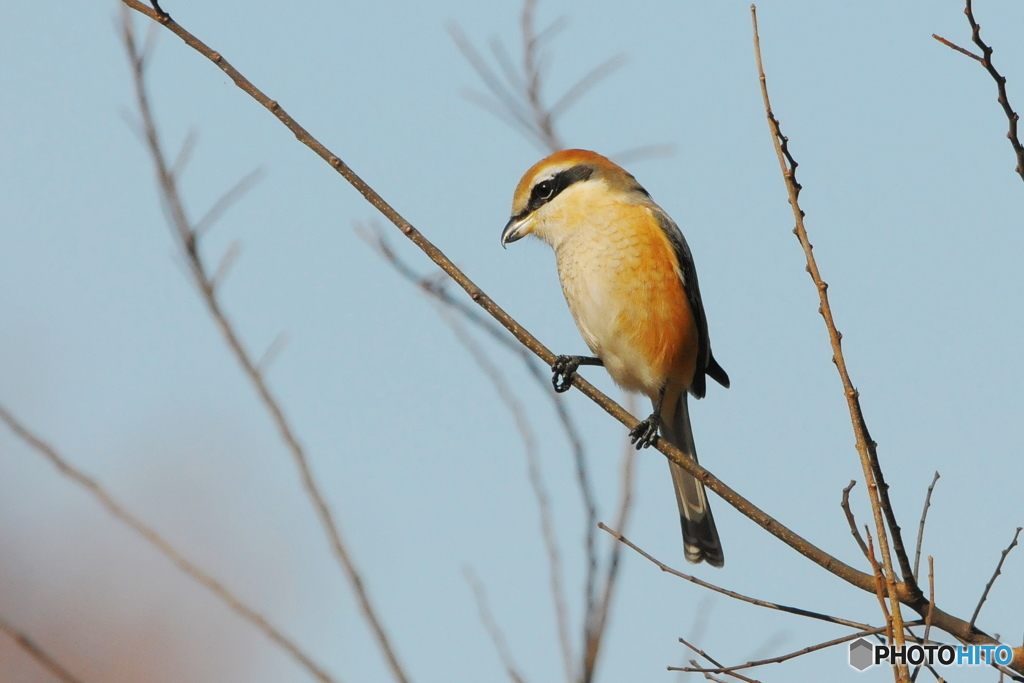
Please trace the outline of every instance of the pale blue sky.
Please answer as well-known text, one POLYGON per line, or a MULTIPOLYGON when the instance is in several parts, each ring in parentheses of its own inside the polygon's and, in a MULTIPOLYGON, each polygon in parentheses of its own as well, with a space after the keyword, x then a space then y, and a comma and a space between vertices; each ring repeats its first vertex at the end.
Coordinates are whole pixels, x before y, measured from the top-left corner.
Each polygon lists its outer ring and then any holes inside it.
MULTIPOLYGON (((180 267, 160 209, 147 156, 131 127, 132 87, 117 32, 118 4, 3 3, 0 24, 0 236, 0 401, 184 550, 265 612, 345 681, 385 680, 383 665, 333 564, 286 452, 180 267)), ((175 149, 192 128, 200 139, 182 187, 196 217, 244 174, 260 167, 264 180, 210 232, 204 251, 213 262, 235 241, 243 251, 223 290, 224 306, 257 354, 284 330, 289 341, 268 375, 314 464, 404 662, 416 681, 499 681, 503 670, 480 623, 461 568, 473 566, 528 680, 558 680, 561 670, 538 522, 518 433, 489 384, 430 305, 358 239, 352 224, 375 219, 370 206, 216 68, 164 31, 150 67, 153 102, 166 143, 175 149)), ((970 42, 961 3, 765 3, 759 9, 763 53, 774 105, 799 163, 807 223, 900 519, 912 540, 932 471, 940 470, 924 551, 935 556, 939 606, 967 617, 1024 512, 1020 495, 1022 445, 1022 187, 991 80, 976 63, 936 43, 930 34, 970 42)), ((540 22, 566 17, 567 27, 549 47, 552 98, 603 59, 622 52, 627 62, 559 121, 566 142, 612 155, 640 145, 672 143, 675 155, 628 166, 683 229, 695 255, 716 355, 734 381, 691 408, 702 464, 771 514, 843 560, 865 569, 838 505, 842 486, 861 476, 846 408, 764 120, 752 54, 748 3, 655 2, 629 7, 607 0, 583 4, 542 2, 540 22)), ((498 246, 515 182, 543 153, 459 94, 479 83, 444 28, 453 20, 481 47, 494 35, 516 47, 519 3, 247 3, 168 0, 165 9, 228 59, 356 170, 510 313, 556 352, 584 350, 559 292, 552 256, 537 242, 498 246)), ((131 534, 4 430, 0 430, 0 611, 91 680, 298 681, 307 674, 131 534), (119 673, 110 663, 127 654, 144 663, 119 673)), ((690 656, 675 639, 691 635, 698 611, 709 610, 700 644, 725 663, 781 653, 846 631, 715 598, 628 553, 599 676, 604 681, 676 680, 663 669, 690 656)), ((713 496, 727 559, 726 569, 692 568, 698 576, 755 596, 878 624, 877 601, 812 566, 713 496)), ((582 518, 569 450, 544 398, 514 358, 482 338, 530 409, 565 552, 571 610, 579 621, 582 518)), ((670 485, 662 455, 641 453, 631 539, 685 572, 670 485)), ((574 391, 562 397, 585 433, 603 521, 613 521, 624 429, 574 391)), ((1003 1, 975 7, 1018 110, 1024 107, 1024 5, 1003 1)), ((978 623, 1019 645, 1024 559, 1011 554, 978 623)), ((838 648, 761 674, 765 680, 882 680, 886 673, 853 674, 838 648)), ((50 681, 0 637, 0 679, 50 681)), ((401 258, 430 273, 428 260, 391 229, 401 258)), ((601 388, 620 396, 598 368, 584 370, 601 388)), ((989 672, 955 671, 957 681, 992 680, 989 672)), ((854 509, 868 522, 863 486, 857 486, 854 509)))

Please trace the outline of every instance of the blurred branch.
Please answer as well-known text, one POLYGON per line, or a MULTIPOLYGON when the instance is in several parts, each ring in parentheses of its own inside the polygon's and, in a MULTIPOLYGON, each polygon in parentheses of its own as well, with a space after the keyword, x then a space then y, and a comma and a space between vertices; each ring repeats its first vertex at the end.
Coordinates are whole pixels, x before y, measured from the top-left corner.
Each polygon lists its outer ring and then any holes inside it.
POLYGON ((0 404, 0 419, 17 437, 42 456, 64 476, 84 489, 114 516, 138 534, 188 576, 207 588, 231 610, 257 628, 290 655, 314 677, 325 683, 334 683, 334 679, 293 641, 274 626, 263 616, 248 606, 221 583, 189 560, 155 530, 130 512, 119 503, 96 481, 69 463, 48 444, 26 427, 4 407, 0 404))
MULTIPOLYGON (((356 224, 356 233, 405 279, 436 300, 485 332, 522 360, 532 379, 537 383, 542 394, 549 398, 572 450, 577 481, 585 514, 585 540, 587 563, 585 586, 584 656, 583 673, 585 681, 597 652, 589 653, 595 637, 600 638, 593 625, 599 612, 608 610, 608 604, 600 603, 596 594, 598 563, 596 546, 597 514, 596 498, 590 480, 586 453, 578 429, 560 397, 551 390, 550 371, 506 330, 479 313, 477 309, 454 297, 444 285, 445 280, 418 273, 398 256, 383 233, 374 222, 367 226, 356 224)), ((612 545, 609 583, 606 577, 603 599, 610 600, 617 572, 618 545, 612 545)), ((620 508, 620 514, 629 507, 631 496, 628 490, 622 501, 625 508, 620 508)), ((604 616, 596 620, 603 626, 604 616)))
POLYGON ((517 70, 502 43, 497 40, 492 41, 492 50, 501 74, 494 70, 455 23, 449 24, 449 31, 458 48, 484 84, 490 96, 472 90, 465 93, 466 98, 526 135, 532 141, 550 154, 566 147, 555 129, 556 121, 590 90, 625 62, 623 54, 614 56, 596 66, 571 86, 550 107, 544 104, 542 92, 544 79, 547 70, 545 57, 541 53, 542 45, 566 24, 561 18, 538 33, 535 27, 536 0, 524 0, 520 18, 520 40, 522 52, 522 72, 517 70))
POLYGON ((1018 539, 1023 527, 1017 527, 1011 543, 1002 551, 1000 559, 990 580, 986 585, 973 613, 969 623, 973 626, 992 587, 1001 573, 1001 569, 1007 556, 1018 543, 1018 539))
MULTIPOLYGON (((804 213, 800 208, 798 198, 801 187, 796 178, 797 163, 788 149, 788 138, 782 134, 779 123, 772 111, 762 62, 757 24, 756 8, 752 4, 751 11, 756 62, 765 110, 796 224, 794 231, 803 248, 809 273, 819 293, 819 309, 827 328, 833 352, 833 361, 839 373, 846 397, 872 510, 885 572, 887 594, 890 601, 895 645, 904 646, 903 623, 900 607, 900 591, 898 587, 886 527, 887 523, 892 536, 892 545, 901 567, 904 583, 914 602, 920 604, 925 601, 917 584, 904 548, 900 529, 888 496, 888 491, 877 456, 876 445, 870 436, 859 400, 859 393, 854 387, 847 369, 841 345, 842 336, 835 325, 827 293, 828 286, 821 277, 804 224, 804 213)), ((902 664, 899 678, 905 678, 902 664)))
POLYGON ((1018 136, 1018 125, 1019 117, 1009 103, 1006 88, 1006 78, 998 72, 992 63, 993 48, 984 42, 981 36, 981 28, 973 14, 972 0, 965 0, 965 7, 964 12, 968 20, 972 33, 972 41, 983 51, 981 57, 935 34, 931 36, 951 48, 981 63, 997 85, 998 95, 997 100, 1001 106, 1008 121, 1009 125, 1007 136, 1014 150, 1017 161, 1016 172, 1024 181, 1024 148, 1018 136))
POLYGON ((77 678, 46 652, 28 636, 0 617, 0 631, 5 633, 25 652, 55 677, 64 683, 82 683, 81 679, 77 678))
MULTIPOLYGON (((581 679, 583 683, 590 683, 596 672, 597 660, 601 650, 602 639, 605 633, 621 565, 622 543, 612 542, 603 585, 598 602, 588 609, 586 619, 583 669, 581 679)), ((637 454, 628 439, 623 439, 623 445, 620 501, 616 519, 616 528, 626 531, 633 508, 634 478, 637 454)), ((636 396, 628 393, 626 401, 626 409, 631 413, 636 412, 636 396)))
POLYGON ((527 420, 525 410, 497 367, 449 310, 436 303, 442 318, 450 327, 458 340, 477 364, 494 388, 500 400, 512 417, 522 442, 527 459, 528 478, 536 499, 539 512, 542 536, 547 554, 550 578, 550 585, 554 606, 559 643, 568 682, 573 680, 573 655, 569 635, 569 621, 563 586, 561 556, 555 529, 549 496, 540 464, 535 435, 527 420))
MULTIPOLYGON (((376 209, 466 292, 468 296, 515 336, 517 340, 547 364, 554 362, 554 354, 499 306, 466 276, 449 258, 391 206, 340 158, 318 141, 277 103, 258 89, 223 57, 169 17, 159 13, 136 0, 121 0, 126 6, 160 23, 189 46, 211 61, 241 89, 277 118, 297 139, 331 166, 376 209)), ((665 440, 660 440, 654 447, 685 471, 694 476, 742 514, 805 557, 842 580, 863 590, 873 592, 874 579, 871 575, 857 570, 814 545, 762 510, 665 440)), ((976 628, 969 628, 967 622, 934 607, 933 624, 969 644, 996 644, 992 637, 976 628)), ((638 424, 637 419, 578 374, 573 377, 572 385, 630 430, 638 424)), ((903 590, 899 595, 912 609, 924 611, 928 600, 903 590)))
MULTIPOLYGON (((149 102, 145 79, 145 52, 137 47, 131 17, 125 12, 123 19, 123 39, 131 65, 137 105, 141 117, 147 145, 156 171, 158 187, 179 247, 186 259, 194 282, 227 344, 268 411, 300 474, 303 485, 325 532, 334 555, 348 580, 377 643, 395 679, 403 683, 408 680, 347 548, 312 472, 306 454, 280 404, 269 388, 257 364, 245 349, 237 333, 220 304, 216 282, 209 274, 199 247, 200 232, 189 220, 174 176, 163 151, 149 102)), ((155 11, 133 2, 125 4, 135 10, 141 10, 166 25, 173 25, 173 20, 159 9, 155 11)), ((225 201, 216 203, 207 217, 219 215, 225 209, 225 201)), ((224 198, 237 198, 238 191, 230 191, 224 198)), ((244 179, 236 188, 243 188, 247 185, 244 179)))
POLYGON ((526 681, 519 672, 508 646, 507 642, 491 611, 487 597, 486 590, 471 568, 465 567, 464 572, 465 577, 474 595, 480 618, 494 645, 510 679, 514 683, 523 683, 526 681))

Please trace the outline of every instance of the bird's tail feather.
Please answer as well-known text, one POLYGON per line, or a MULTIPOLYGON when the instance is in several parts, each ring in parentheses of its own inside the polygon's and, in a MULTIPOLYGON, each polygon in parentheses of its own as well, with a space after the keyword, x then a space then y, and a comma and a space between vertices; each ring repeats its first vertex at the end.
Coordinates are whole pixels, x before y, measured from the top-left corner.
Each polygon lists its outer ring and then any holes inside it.
MULTIPOLYGON (((669 462, 680 514, 686 560, 692 563, 705 561, 716 568, 724 565, 724 555, 714 519, 707 498, 704 485, 676 464, 669 462)), ((697 457, 689 418, 686 391, 681 389, 675 396, 666 396, 662 404, 662 436, 679 448, 685 455, 696 461, 697 457)))

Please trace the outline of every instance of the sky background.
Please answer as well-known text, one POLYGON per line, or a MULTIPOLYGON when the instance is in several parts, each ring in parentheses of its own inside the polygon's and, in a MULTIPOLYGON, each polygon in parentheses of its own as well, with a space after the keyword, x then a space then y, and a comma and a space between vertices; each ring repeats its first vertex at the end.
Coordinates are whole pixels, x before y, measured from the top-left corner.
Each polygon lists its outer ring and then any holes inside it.
MULTIPOLYGON (((147 154, 135 132, 131 80, 117 28, 117 2, 0 4, 0 402, 197 562, 240 594, 346 682, 388 680, 383 664, 332 558, 285 449, 186 276, 163 218, 147 154)), ((242 252, 222 289, 223 304, 255 356, 287 333, 268 377, 304 445, 404 664, 415 681, 500 681, 504 672, 480 620, 463 568, 477 573, 525 678, 540 681, 563 678, 538 519, 520 437, 491 385, 426 299, 360 240, 353 225, 377 220, 362 198, 208 61, 162 30, 149 71, 154 110, 168 148, 176 150, 191 129, 200 139, 181 186, 192 216, 199 216, 243 175, 261 168, 263 180, 210 231, 202 250, 213 264, 235 242, 242 252)), ((939 470, 923 551, 935 557, 937 605, 967 618, 1024 511, 1020 496, 1024 367, 1020 361, 1024 195, 992 81, 979 65, 932 40, 931 33, 970 43, 961 3, 945 1, 895 3, 764 2, 759 8, 762 48, 774 107, 800 166, 801 199, 856 386, 906 534, 913 540, 927 485, 939 470)), ((702 464, 776 518, 837 557, 866 570, 839 507, 841 489, 861 474, 845 404, 765 123, 752 52, 747 2, 540 3, 538 25, 564 17, 567 25, 548 45, 548 102, 603 60, 621 53, 627 61, 557 122, 565 142, 612 156, 648 144, 672 144, 673 155, 626 165, 683 229, 695 256, 716 356, 733 380, 690 408, 702 464)), ((519 56, 517 2, 244 3, 167 0, 165 10, 222 54, 354 169, 523 325, 558 353, 585 350, 561 296, 552 256, 538 241, 499 246, 516 181, 544 152, 462 96, 481 84, 445 29, 453 21, 482 49, 496 36, 519 56)), ((5 429, 0 429, 0 616, 24 630, 86 681, 304 681, 308 673, 113 518, 5 429)), ((691 657, 676 638, 690 637, 727 664, 794 650, 848 631, 712 596, 628 552, 599 671, 603 681, 677 680, 664 669, 691 657)), ((661 454, 640 453, 630 538, 667 563, 744 594, 878 624, 878 603, 805 560, 711 495, 728 562, 724 570, 684 566, 670 481, 661 454)), ((523 403, 538 442, 563 552, 573 624, 580 622, 583 568, 581 509, 568 445, 545 397, 514 357, 478 334, 523 403)), ((602 521, 614 521, 625 430, 575 391, 562 397, 584 434, 602 521)), ((976 12, 1017 109, 1024 108, 1024 4, 978 3, 976 12)), ((1015 645, 1021 643, 1024 558, 1011 553, 977 623, 1015 645)), ((853 673, 841 647, 755 674, 765 680, 884 680, 888 672, 853 673)), ((54 680, 0 636, 0 681, 54 680)), ((426 275, 433 267, 399 232, 383 227, 400 256, 426 275)), ((582 372, 614 397, 621 396, 598 368, 582 372)), ((863 482, 854 491, 854 512, 869 522, 863 482)), ((955 671, 957 681, 992 680, 989 671, 955 671)))

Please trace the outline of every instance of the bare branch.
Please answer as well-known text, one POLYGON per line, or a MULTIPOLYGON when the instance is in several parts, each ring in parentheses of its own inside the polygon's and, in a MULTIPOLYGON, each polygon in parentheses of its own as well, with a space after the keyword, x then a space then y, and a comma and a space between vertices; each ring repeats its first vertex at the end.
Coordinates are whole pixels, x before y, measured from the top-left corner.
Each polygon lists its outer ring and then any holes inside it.
MULTIPOLYGON (((549 398, 572 450, 578 486, 585 514, 585 540, 587 563, 584 598, 586 604, 584 630, 584 681, 592 663, 589 658, 597 652, 591 653, 595 635, 599 638, 592 628, 593 617, 600 611, 607 612, 608 604, 603 605, 597 601, 596 588, 598 565, 596 546, 597 516, 596 498, 590 480, 586 454, 580 434, 563 401, 550 387, 550 371, 539 364, 535 356, 504 329, 494 324, 492 320, 481 315, 478 310, 453 297, 441 283, 429 276, 421 275, 399 257, 379 228, 371 222, 370 226, 356 225, 356 233, 403 277, 442 304, 487 333, 521 359, 543 394, 549 398)), ((609 599, 617 567, 618 544, 612 545, 611 579, 605 586, 605 599, 609 599)), ((631 497, 625 497, 620 513, 628 509, 631 497)), ((604 616, 599 620, 603 629, 604 616)))
MULTIPOLYGON (((589 683, 595 674, 598 656, 601 650, 601 644, 606 628, 621 564, 621 554, 622 544, 612 541, 608 566, 600 599, 587 611, 582 682, 589 683)), ((633 507, 633 495, 636 452, 629 440, 624 440, 622 463, 620 502, 616 520, 616 528, 626 531, 633 507)), ((635 397, 631 393, 627 398, 627 409, 631 412, 635 411, 635 397)))
POLYGON ((1000 559, 990 580, 986 585, 973 613, 969 623, 973 627, 985 601, 994 583, 1001 573, 1001 569, 1007 556, 1018 543, 1018 539, 1023 527, 1017 527, 1013 538, 1010 544, 1002 551, 1000 559))
MULTIPOLYGON (((554 354, 501 308, 454 264, 449 258, 391 206, 341 159, 316 139, 277 103, 258 89, 223 57, 170 18, 161 16, 138 0, 121 0, 126 6, 159 22, 189 46, 211 61, 240 88, 278 119, 297 139, 331 166, 391 223, 466 292, 468 296, 511 333, 522 344, 547 364, 553 363, 554 354)), ((655 448, 684 470, 695 477, 734 508, 798 552, 844 581, 870 593, 875 589, 872 575, 857 570, 814 545, 760 509, 706 469, 687 457, 665 440, 659 440, 655 448)), ((933 624, 967 643, 978 644, 996 644, 992 636, 975 628, 968 628, 967 622, 936 607, 933 614, 933 624)), ((632 430, 639 420, 576 373, 572 385, 626 427, 632 430)), ((900 599, 920 613, 927 609, 927 599, 901 587, 900 599)), ((1024 660, 1019 665, 1024 672, 1024 660)))
MULTIPOLYGON (((676 667, 666 667, 671 671, 698 672, 703 673, 707 680, 720 680, 711 677, 715 673, 724 672, 724 667, 717 661, 700 648, 698 648, 679 636, 678 641, 714 665, 718 670, 709 670, 701 669, 694 660, 690 660, 692 668, 676 667)), ((748 683, 758 683, 758 681, 730 671, 726 673, 739 680, 745 681, 748 683)))
POLYGON ((931 503, 932 494, 936 484, 941 476, 937 470, 934 474, 933 479, 927 490, 926 496, 922 511, 918 532, 915 553, 914 569, 913 573, 916 581, 918 579, 919 573, 919 565, 926 519, 931 503))
MULTIPOLYGON (((929 597, 929 609, 925 619, 925 628, 922 642, 927 644, 930 635, 931 627, 932 608, 935 602, 934 581, 934 562, 933 557, 928 555, 928 564, 929 570, 928 575, 929 597)), ((911 683, 915 683, 923 665, 918 665, 911 676, 911 683)), ((936 471, 936 479, 938 474, 936 471)), ((933 485, 935 480, 933 478, 933 485)))
POLYGON ((117 519, 125 524, 160 552, 184 573, 208 589, 234 612, 257 628, 290 655, 314 677, 325 683, 336 681, 292 640, 286 636, 263 616, 250 607, 221 583, 188 559, 155 530, 123 507, 100 484, 64 459, 56 450, 27 428, 13 414, 0 404, 0 418, 15 435, 35 451, 44 457, 59 473, 85 490, 117 519))
POLYGON ((82 683, 82 681, 67 670, 52 656, 45 651, 28 636, 0 617, 0 630, 8 635, 18 646, 38 663, 63 683, 82 683))
MULTIPOLYGON (((757 24, 756 8, 751 5, 755 54, 765 111, 796 224, 794 231, 804 250, 808 271, 818 291, 820 304, 819 309, 827 328, 833 351, 833 361, 839 373, 845 394, 871 504, 887 581, 886 589, 890 602, 896 646, 904 646, 903 624, 900 606, 900 593, 894 570, 886 524, 892 536, 892 548, 900 564, 906 586, 916 602, 925 600, 917 585, 904 548, 900 529, 888 497, 888 491, 877 456, 876 445, 870 436, 859 400, 859 392, 855 389, 848 372, 841 344, 842 336, 835 325, 827 293, 827 285, 821 277, 804 224, 804 214, 799 205, 798 197, 801 188, 795 174, 797 165, 788 148, 788 139, 782 134, 779 123, 772 111, 762 62, 757 24)), ((904 678, 903 671, 906 667, 902 664, 899 675, 904 678)))
MULTIPOLYGON (((883 626, 865 629, 834 639, 806 647, 796 651, 770 658, 767 658, 727 667, 716 664, 716 668, 668 667, 672 670, 693 673, 732 674, 739 670, 760 667, 768 664, 781 663, 813 652, 818 651, 860 638, 885 632, 889 626, 883 626)), ((919 625, 924 622, 909 622, 907 627, 919 625)), ((695 648, 680 638, 679 640, 692 649, 695 648)))
POLYGON ((867 546, 857 527, 856 521, 850 506, 849 493, 856 484, 856 480, 851 480, 850 484, 844 488, 841 502, 841 506, 845 515, 852 534, 865 557, 870 560, 871 556, 867 546))
POLYGON ((750 597, 715 585, 679 571, 665 564, 637 546, 620 533, 600 523, 599 527, 652 563, 662 571, 673 575, 708 589, 735 599, 755 605, 813 619, 860 629, 870 629, 869 625, 804 609, 791 607, 750 597))
POLYGON ((501 629, 494 617, 490 607, 485 588, 471 568, 467 566, 463 568, 464 575, 474 595, 481 621, 484 627, 492 641, 509 678, 514 683, 525 683, 525 680, 520 673, 501 629))
POLYGON ((524 408, 507 383, 502 373, 449 310, 435 303, 441 316, 493 386, 500 400, 512 417, 522 442, 527 459, 528 478, 536 499, 540 517, 541 529, 549 566, 550 584, 554 607, 558 634, 567 680, 573 680, 573 655, 569 634, 569 621, 563 584, 561 558, 548 491, 542 473, 535 435, 527 419, 524 408))
POLYGON ((196 221, 193 230, 198 237, 202 237, 232 205, 236 203, 264 177, 263 169, 256 169, 245 176, 219 198, 203 217, 196 221))
MULTIPOLYGON (((340 532, 310 467, 306 454, 280 404, 267 385, 256 363, 245 349, 234 327, 221 307, 213 279, 209 276, 199 249, 199 235, 195 225, 189 221, 174 178, 162 148, 146 90, 144 57, 137 48, 131 19, 126 13, 123 19, 123 38, 132 69, 137 104, 144 128, 146 141, 157 175, 158 186, 180 248, 205 304, 226 342, 272 419, 299 472, 303 485, 326 535, 334 555, 350 584, 380 650, 394 678, 403 683, 408 680, 369 596, 368 592, 349 552, 341 538, 340 532)), ((133 0, 126 6, 155 18, 166 26, 177 26, 169 16, 158 9, 151 10, 133 0)))
POLYGON ((932 34, 933 38, 956 51, 983 64, 984 66, 985 59, 968 50, 955 44, 948 40, 936 34, 932 34))
POLYGON ((932 34, 935 39, 953 49, 981 63, 997 85, 998 96, 997 100, 1003 110, 1009 124, 1007 136, 1016 155, 1017 165, 1015 171, 1024 181, 1024 148, 1018 136, 1018 126, 1019 116, 1013 109, 1009 102, 1006 87, 1006 78, 994 67, 992 60, 993 48, 986 43, 981 37, 981 28, 974 16, 972 4, 972 0, 965 0, 965 13, 972 31, 972 40, 976 46, 982 50, 982 57, 968 51, 939 36, 932 34))

